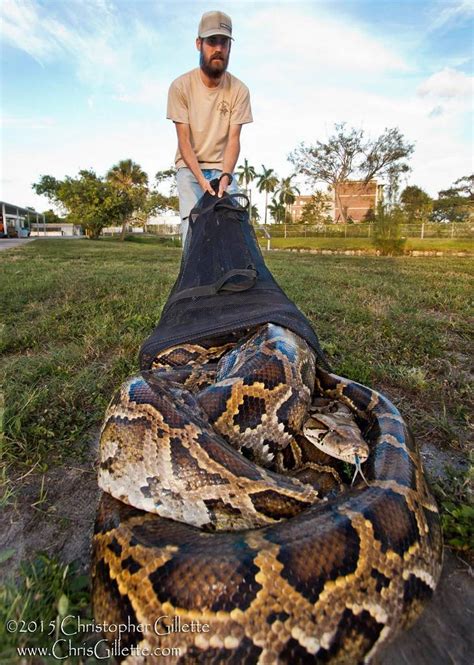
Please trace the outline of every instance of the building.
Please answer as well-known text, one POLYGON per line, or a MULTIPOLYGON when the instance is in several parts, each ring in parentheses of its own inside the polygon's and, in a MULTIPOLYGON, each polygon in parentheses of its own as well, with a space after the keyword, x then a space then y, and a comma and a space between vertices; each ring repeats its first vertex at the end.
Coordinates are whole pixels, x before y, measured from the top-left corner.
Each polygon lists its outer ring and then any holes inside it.
POLYGON ((39 237, 80 237, 85 236, 81 226, 72 224, 72 223, 59 222, 57 223, 31 223, 31 235, 39 237))
MULTIPOLYGON (((297 195, 293 204, 291 204, 288 208, 289 213, 291 217, 292 223, 298 223, 300 222, 303 211, 305 205, 311 202, 312 195, 297 195)), ((334 208, 332 199, 328 202, 330 207, 327 214, 332 220, 334 217, 334 208)))
POLYGON ((340 183, 337 187, 332 190, 332 194, 334 206, 334 223, 344 222, 344 219, 350 220, 354 222, 359 222, 364 221, 369 210, 376 211, 378 204, 382 199, 383 185, 379 185, 376 180, 372 180, 367 183, 361 180, 357 181, 353 180, 340 183))
MULTIPOLYGON (((368 211, 371 210, 376 211, 378 203, 382 200, 383 190, 383 185, 377 184, 376 179, 369 182, 351 180, 341 183, 336 190, 332 188, 328 191, 331 198, 328 214, 334 223, 340 223, 344 221, 344 217, 343 213, 345 212, 345 218, 354 222, 360 222, 364 220, 368 211)), ((312 195, 297 195, 294 202, 289 208, 289 212, 293 223, 299 223, 302 215, 304 206, 311 201, 312 195)))
POLYGON ((31 224, 34 220, 37 224, 41 218, 44 223, 44 218, 43 214, 37 212, 32 208, 26 208, 0 201, 0 237, 16 237, 20 238, 29 236, 31 231, 31 224))

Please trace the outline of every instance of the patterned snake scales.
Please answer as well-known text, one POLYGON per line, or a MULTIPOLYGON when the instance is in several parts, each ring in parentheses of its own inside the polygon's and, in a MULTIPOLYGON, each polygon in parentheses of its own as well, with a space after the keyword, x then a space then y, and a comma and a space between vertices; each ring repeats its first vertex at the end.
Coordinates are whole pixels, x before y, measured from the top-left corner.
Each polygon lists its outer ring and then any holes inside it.
MULTIPOLYGON (((150 371, 127 380, 109 406, 101 434, 99 483, 104 493, 99 509, 93 546, 93 598, 95 621, 103 625, 128 624, 129 630, 120 636, 121 661, 127 663, 371 663, 382 645, 414 621, 437 585, 441 567, 442 546, 437 509, 425 483, 419 457, 411 435, 397 409, 382 395, 364 386, 320 369, 308 344, 295 334, 271 323, 243 334, 167 349, 156 358, 150 371), (364 460, 364 476, 351 488, 339 480, 349 465, 332 461, 317 446, 359 466, 364 460)), ((118 637, 111 627, 106 635, 111 642, 118 637)))

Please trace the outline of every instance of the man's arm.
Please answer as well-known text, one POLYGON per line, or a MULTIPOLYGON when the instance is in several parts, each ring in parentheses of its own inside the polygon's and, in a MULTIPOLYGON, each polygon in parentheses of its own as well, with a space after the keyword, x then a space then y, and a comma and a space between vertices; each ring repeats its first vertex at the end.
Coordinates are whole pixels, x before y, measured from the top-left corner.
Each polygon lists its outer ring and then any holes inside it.
POLYGON ((213 195, 216 195, 208 180, 205 179, 203 175, 190 141, 190 128, 189 124, 175 122, 175 125, 177 133, 179 151, 188 168, 192 171, 203 191, 207 191, 213 195))
MULTIPOLYGON (((235 125, 230 125, 228 140, 224 151, 223 160, 222 172, 232 174, 236 165, 240 151, 240 137, 242 125, 237 124, 235 125)), ((218 196, 221 197, 229 185, 229 178, 225 175, 220 181, 218 196)))

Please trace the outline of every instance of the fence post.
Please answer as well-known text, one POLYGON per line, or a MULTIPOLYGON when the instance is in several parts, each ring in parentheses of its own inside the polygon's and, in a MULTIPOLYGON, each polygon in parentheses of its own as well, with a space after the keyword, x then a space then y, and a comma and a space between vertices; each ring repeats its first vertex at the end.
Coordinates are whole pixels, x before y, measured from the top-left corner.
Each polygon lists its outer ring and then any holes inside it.
POLYGON ((286 240, 287 236, 287 225, 285 222, 284 227, 284 237, 286 240))
POLYGON ((421 236, 420 236, 422 240, 424 237, 424 221, 421 226, 421 236))
POLYGON ((451 231, 451 238, 454 238, 454 222, 452 222, 451 231))

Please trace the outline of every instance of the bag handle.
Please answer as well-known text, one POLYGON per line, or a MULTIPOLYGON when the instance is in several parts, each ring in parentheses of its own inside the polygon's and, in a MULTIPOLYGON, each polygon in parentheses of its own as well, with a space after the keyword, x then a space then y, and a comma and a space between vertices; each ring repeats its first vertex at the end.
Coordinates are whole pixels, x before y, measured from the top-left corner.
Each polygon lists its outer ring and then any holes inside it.
POLYGON ((167 308, 172 304, 186 298, 193 298, 216 295, 222 291, 237 292, 247 290, 253 287, 256 281, 257 275, 257 271, 252 265, 245 269, 232 269, 221 276, 217 281, 212 284, 189 288, 182 291, 169 298, 166 306, 167 308), (236 283, 229 280, 236 276, 240 276, 244 278, 236 283))
POLYGON ((227 209, 235 211, 245 211, 248 209, 250 202, 249 198, 246 194, 240 193, 225 193, 222 198, 212 197, 218 199, 213 201, 209 205, 204 208, 198 208, 196 207, 191 210, 188 217, 190 223, 194 224, 197 218, 201 215, 216 209, 219 208, 227 209), (244 199, 246 203, 243 207, 236 199, 244 199), (232 199, 235 203, 229 203, 227 199, 232 199), (193 215, 197 216, 193 219, 193 215))

